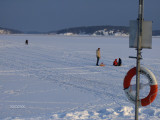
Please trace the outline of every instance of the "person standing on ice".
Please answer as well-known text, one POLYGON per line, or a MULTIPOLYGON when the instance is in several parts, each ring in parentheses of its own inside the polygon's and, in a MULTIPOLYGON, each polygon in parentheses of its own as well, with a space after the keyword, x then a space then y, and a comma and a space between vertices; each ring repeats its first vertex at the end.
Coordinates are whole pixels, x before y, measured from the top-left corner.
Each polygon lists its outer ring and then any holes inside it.
POLYGON ((101 56, 100 53, 100 49, 99 47, 96 51, 97 62, 96 65, 99 66, 99 60, 101 56))
POLYGON ((27 41, 26 39, 25 44, 28 45, 28 40, 27 41))

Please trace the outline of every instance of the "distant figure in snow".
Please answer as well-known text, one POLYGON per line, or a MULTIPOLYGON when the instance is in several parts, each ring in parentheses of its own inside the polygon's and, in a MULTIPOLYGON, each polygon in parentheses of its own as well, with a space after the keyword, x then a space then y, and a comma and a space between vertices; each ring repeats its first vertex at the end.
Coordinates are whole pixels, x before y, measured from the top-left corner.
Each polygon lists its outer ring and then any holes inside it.
POLYGON ((122 61, 120 57, 118 61, 118 66, 121 66, 122 65, 122 61))
POLYGON ((27 41, 26 39, 25 44, 28 45, 28 40, 27 41))
POLYGON ((114 66, 118 66, 118 63, 116 58, 113 63, 114 66))
POLYGON ((101 56, 100 53, 100 49, 99 47, 96 51, 97 62, 96 65, 99 66, 99 60, 101 56))

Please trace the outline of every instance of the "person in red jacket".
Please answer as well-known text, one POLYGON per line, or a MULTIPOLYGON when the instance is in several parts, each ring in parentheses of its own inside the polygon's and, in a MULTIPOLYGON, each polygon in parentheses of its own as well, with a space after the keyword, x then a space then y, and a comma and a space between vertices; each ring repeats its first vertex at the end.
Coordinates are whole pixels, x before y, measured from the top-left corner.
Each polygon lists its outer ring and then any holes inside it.
POLYGON ((118 66, 118 63, 116 58, 115 61, 113 63, 114 66, 118 66))

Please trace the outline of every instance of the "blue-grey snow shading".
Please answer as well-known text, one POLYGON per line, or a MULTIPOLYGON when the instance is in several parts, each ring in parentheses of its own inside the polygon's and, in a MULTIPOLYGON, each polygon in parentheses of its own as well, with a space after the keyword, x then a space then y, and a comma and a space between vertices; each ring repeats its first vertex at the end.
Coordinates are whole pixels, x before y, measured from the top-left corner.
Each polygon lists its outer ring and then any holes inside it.
MULTIPOLYGON (((129 69, 135 66, 136 62, 134 59, 129 59, 128 56, 135 56, 136 52, 135 49, 129 49, 129 37, 109 37, 87 36, 74 36, 52 35, 0 35, 0 119, 5 120, 57 120, 83 119, 88 120, 113 120, 111 119, 120 120, 127 120, 134 119, 134 105, 127 100, 123 90, 123 79, 129 69), (99 67, 95 66, 96 62, 96 55, 95 51, 99 46, 101 49, 101 56, 100 63, 102 62, 107 65, 104 67, 99 67), (116 67, 112 66, 114 58, 122 58, 122 67, 116 67), (25 40, 29 39, 29 44, 25 46, 25 40)), ((159 84, 160 82, 160 53, 159 55, 160 47, 160 37, 153 37, 153 49, 146 49, 142 50, 143 59, 140 63, 152 71, 156 77, 159 84)), ((149 120, 151 119, 156 120, 160 119, 159 92, 157 97, 153 103, 149 106, 140 108, 139 113, 139 120, 149 120)), ((148 88, 144 88, 140 94, 143 98, 143 92, 146 92, 148 88)), ((141 82, 145 82, 147 81, 144 77, 141 82)))

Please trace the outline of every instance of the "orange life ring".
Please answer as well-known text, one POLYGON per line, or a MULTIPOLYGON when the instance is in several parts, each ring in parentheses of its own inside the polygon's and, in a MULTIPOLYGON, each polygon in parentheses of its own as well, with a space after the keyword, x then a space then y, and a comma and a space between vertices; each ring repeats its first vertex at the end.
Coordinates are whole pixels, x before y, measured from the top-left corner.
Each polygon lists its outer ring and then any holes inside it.
MULTIPOLYGON (((144 98, 139 100, 139 106, 146 106, 152 103, 156 97, 158 92, 158 86, 157 81, 153 73, 148 69, 144 67, 140 67, 140 74, 141 74, 145 75, 148 79, 150 87, 150 91, 147 97, 144 98)), ((132 95, 129 88, 130 86, 131 81, 134 75, 135 77, 136 73, 136 67, 135 67, 131 69, 130 69, 126 75, 124 79, 124 83, 123 83, 125 94, 126 92, 126 95, 131 102, 135 104, 135 99, 136 99, 135 95, 132 95)))

